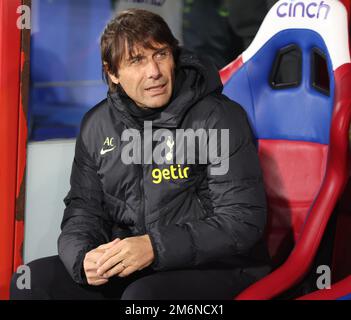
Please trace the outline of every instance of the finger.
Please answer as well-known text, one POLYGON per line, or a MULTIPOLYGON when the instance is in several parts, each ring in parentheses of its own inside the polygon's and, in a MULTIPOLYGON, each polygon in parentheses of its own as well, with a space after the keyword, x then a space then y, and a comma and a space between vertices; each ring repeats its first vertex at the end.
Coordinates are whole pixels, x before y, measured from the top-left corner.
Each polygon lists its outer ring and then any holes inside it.
POLYGON ((97 264, 100 267, 110 259, 114 256, 116 255, 120 252, 120 248, 114 246, 109 249, 107 249, 103 255, 98 259, 97 264))
POLYGON ((120 238, 118 238, 114 239, 114 240, 110 242, 99 246, 98 249, 100 249, 105 250, 110 248, 119 241, 120 241, 120 238))
POLYGON ((92 261, 88 260, 84 262, 84 269, 87 270, 97 269, 98 268, 96 262, 97 261, 92 261))
POLYGON ((95 264, 98 260, 105 252, 105 250, 99 249, 97 248, 92 251, 88 253, 85 259, 88 262, 94 263, 95 264))
POLYGON ((86 275, 86 277, 88 281, 89 282, 93 282, 99 280, 107 280, 107 278, 105 278, 98 276, 96 272, 88 272, 86 275))
POLYGON ((89 284, 93 286, 98 286, 106 284, 108 281, 108 279, 98 279, 100 280, 95 280, 90 282, 89 284))
POLYGON ((121 249, 121 246, 118 246, 118 244, 115 244, 114 246, 109 249, 107 249, 103 255, 98 259, 97 263, 100 268, 107 260, 108 260, 119 253, 120 253, 121 249))
POLYGON ((129 266, 127 267, 123 270, 123 271, 118 274, 118 277, 125 277, 131 274, 136 271, 137 271, 138 267, 133 266, 129 266))
POLYGON ((101 276, 109 270, 115 266, 120 262, 124 259, 123 258, 121 255, 118 254, 112 257, 108 260, 102 265, 98 268, 97 273, 97 274, 101 276))
MULTIPOLYGON (((105 278, 109 278, 118 274, 122 272, 122 271, 127 268, 123 266, 122 263, 119 263, 114 266, 114 267, 107 271, 102 275, 104 279, 105 278)), ((122 262, 126 263, 125 261, 122 262)))
POLYGON ((96 260, 95 261, 93 260, 88 260, 84 262, 83 266, 85 271, 88 271, 93 270, 97 271, 98 267, 96 260))
POLYGON ((104 279, 104 278, 98 275, 96 271, 97 270, 92 270, 87 272, 86 273, 86 277, 90 279, 91 278, 95 278, 104 279))
POLYGON ((103 278, 96 275, 98 274, 94 274, 90 276, 89 279, 90 281, 95 282, 93 281, 104 280, 108 280, 107 278, 103 278))

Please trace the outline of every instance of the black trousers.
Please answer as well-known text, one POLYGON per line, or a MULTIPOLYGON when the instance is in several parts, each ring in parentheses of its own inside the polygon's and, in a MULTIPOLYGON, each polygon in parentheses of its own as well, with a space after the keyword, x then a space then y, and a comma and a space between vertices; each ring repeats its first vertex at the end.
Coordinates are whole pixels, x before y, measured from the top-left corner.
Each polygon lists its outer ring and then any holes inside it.
POLYGON ((100 300, 107 299, 130 300, 187 300, 191 299, 204 300, 208 299, 221 300, 229 300, 257 280, 243 273, 238 269, 190 269, 156 272, 149 268, 137 271, 126 277, 112 277, 107 284, 100 286, 80 285, 74 282, 66 270, 58 255, 33 261, 28 264, 31 272, 31 289, 21 289, 17 288, 17 280, 20 275, 14 274, 11 283, 10 298, 14 300, 30 300, 47 299, 70 300, 80 299, 85 300, 100 300))

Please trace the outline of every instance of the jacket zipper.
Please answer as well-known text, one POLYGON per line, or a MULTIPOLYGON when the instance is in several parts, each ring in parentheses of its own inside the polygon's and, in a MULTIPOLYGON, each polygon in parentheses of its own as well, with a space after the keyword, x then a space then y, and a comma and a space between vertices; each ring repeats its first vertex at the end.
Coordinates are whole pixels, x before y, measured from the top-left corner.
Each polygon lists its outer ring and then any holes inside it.
POLYGON ((145 216, 145 197, 144 178, 145 180, 144 173, 144 152, 143 148, 144 144, 144 137, 142 133, 141 136, 141 166, 140 164, 141 172, 140 186, 141 196, 141 223, 142 233, 143 235, 147 233, 146 231, 146 227, 145 223, 146 219, 145 216))

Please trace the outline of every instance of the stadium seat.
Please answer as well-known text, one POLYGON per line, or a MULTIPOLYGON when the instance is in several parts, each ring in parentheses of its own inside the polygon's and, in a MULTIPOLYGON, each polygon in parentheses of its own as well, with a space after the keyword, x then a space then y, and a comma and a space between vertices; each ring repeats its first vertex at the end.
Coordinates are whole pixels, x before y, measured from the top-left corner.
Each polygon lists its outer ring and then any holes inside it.
POLYGON ((335 0, 313 1, 309 0, 296 2, 282 0, 277 2, 268 13, 251 45, 234 61, 221 71, 221 76, 224 87, 224 94, 244 107, 256 139, 261 163, 268 204, 268 215, 266 238, 274 266, 274 271, 239 294, 235 299, 270 299, 278 297, 299 283, 310 270, 329 220, 337 202, 341 195, 348 179, 349 149, 348 135, 351 113, 351 69, 348 36, 347 12, 343 4, 335 0))

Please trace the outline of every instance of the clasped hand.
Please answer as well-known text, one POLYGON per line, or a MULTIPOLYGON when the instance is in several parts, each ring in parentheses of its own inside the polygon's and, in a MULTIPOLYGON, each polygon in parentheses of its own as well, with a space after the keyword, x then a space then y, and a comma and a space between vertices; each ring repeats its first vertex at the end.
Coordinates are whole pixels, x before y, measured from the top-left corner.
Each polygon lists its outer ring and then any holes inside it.
POLYGON ((138 236, 126 238, 122 240, 118 238, 111 242, 102 245, 88 252, 85 257, 83 265, 87 280, 90 285, 98 286, 107 283, 109 278, 116 275, 120 277, 125 277, 138 270, 141 270, 151 264, 154 259, 154 254, 149 235, 144 235, 142 236, 138 236))

